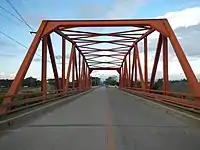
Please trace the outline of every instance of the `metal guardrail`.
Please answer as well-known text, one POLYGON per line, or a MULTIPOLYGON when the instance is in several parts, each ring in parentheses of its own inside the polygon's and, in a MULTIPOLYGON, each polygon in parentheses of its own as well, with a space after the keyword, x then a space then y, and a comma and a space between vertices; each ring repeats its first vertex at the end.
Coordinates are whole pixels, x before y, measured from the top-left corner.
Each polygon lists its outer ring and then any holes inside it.
MULTIPOLYGON (((2 108, 7 108, 8 112, 7 110, 6 114, 12 113, 26 108, 27 108, 46 103, 59 99, 60 99, 71 96, 71 95, 75 95, 82 92, 86 91, 87 90, 79 91, 78 88, 73 90, 71 89, 67 90, 69 91, 62 90, 58 90, 48 91, 47 90, 45 100, 41 92, 37 92, 29 93, 14 95, 9 95, 0 97, 2 99, 9 97, 12 97, 13 101, 10 103, 5 104, 1 103, 0 106, 2 108)), ((1 115, 6 115, 4 114, 0 114, 1 115)))
POLYGON ((183 108, 183 109, 198 113, 200 113, 200 97, 196 97, 195 95, 185 93, 171 92, 165 92, 157 90, 144 90, 137 88, 123 88, 122 90, 126 91, 130 93, 132 93, 138 96, 153 100, 164 103, 175 106, 176 107, 183 108), (164 94, 166 95, 163 95, 164 94))

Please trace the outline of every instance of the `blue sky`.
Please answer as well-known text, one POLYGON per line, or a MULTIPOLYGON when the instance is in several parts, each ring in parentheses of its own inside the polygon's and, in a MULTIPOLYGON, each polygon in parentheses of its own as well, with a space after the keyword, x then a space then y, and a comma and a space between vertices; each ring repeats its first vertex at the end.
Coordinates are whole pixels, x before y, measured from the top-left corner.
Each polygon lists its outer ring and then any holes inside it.
MULTIPOLYGON (((194 8, 200 8, 200 0, 100 0, 98 1, 90 0, 35 0, 9 0, 17 9, 20 13, 35 31, 38 27, 42 19, 110 19, 143 18, 154 18, 160 16, 169 17, 174 25, 175 28, 176 21, 172 20, 177 17, 182 18, 192 23, 183 27, 197 26, 200 22, 200 21, 194 22, 200 18, 193 18, 192 22, 189 17, 180 16, 182 11, 186 11, 194 13, 200 9, 194 10, 194 8), (172 12, 177 12, 171 16, 170 17, 169 13, 172 12), (193 10, 188 11, 189 7, 193 10)), ((0 33, 0 78, 11 78, 15 75, 24 57, 27 50, 23 47, 9 39, 7 37, 0 33)), ((29 47, 30 44, 34 36, 29 33, 30 29, 25 25, 12 16, 2 9, 2 7, 7 10, 11 13, 17 16, 15 12, 11 7, 5 0, 0 0, 0 18, 1 22, 0 27, 0 31, 2 31, 26 46, 29 47)), ((40 77, 40 61, 34 61, 31 66, 31 68, 28 73, 28 76, 40 77)), ((56 56, 60 54, 59 46, 58 45, 55 49, 56 56)), ((175 30, 180 28, 184 26, 177 25, 175 30)), ((50 70, 48 76, 51 77, 52 73, 50 70)), ((197 66, 197 62, 192 62, 193 64, 197 66)), ((39 58, 37 55, 35 58, 39 58)), ((192 59, 195 56, 191 56, 192 59)), ((200 74, 198 71, 196 74, 200 74)), ((193 70, 198 70, 196 68, 193 70)))

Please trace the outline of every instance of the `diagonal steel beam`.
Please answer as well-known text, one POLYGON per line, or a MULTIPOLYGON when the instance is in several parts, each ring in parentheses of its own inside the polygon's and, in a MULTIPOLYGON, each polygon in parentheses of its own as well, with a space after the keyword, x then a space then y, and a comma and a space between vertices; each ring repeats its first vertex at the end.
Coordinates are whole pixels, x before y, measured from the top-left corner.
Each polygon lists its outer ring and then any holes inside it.
MULTIPOLYGON (((75 45, 76 49, 79 51, 82 56, 84 60, 86 60, 84 55, 77 45, 76 43, 63 33, 61 31, 55 30, 54 32, 61 36, 70 42, 75 45)), ((89 67, 87 61, 86 62, 87 67, 89 67)))
MULTIPOLYGON (((133 48, 135 44, 136 44, 140 41, 145 37, 147 37, 147 36, 155 31, 155 29, 149 29, 147 32, 142 35, 139 39, 134 42, 128 51, 124 58, 123 63, 125 61, 126 57, 133 48)), ((122 66, 122 65, 121 64, 121 66, 122 66)))

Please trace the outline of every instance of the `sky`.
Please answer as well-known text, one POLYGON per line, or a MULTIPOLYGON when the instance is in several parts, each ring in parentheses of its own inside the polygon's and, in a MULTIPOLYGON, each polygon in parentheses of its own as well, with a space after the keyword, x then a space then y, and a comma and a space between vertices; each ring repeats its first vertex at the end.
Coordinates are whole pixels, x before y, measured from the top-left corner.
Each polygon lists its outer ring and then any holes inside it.
MULTIPOLYGON (((43 19, 55 19, 74 20, 81 19, 79 20, 90 19, 133 19, 144 18, 142 19, 151 18, 167 18, 176 34, 181 44, 193 70, 198 79, 200 76, 200 47, 199 43, 200 31, 200 0, 75 0, 71 1, 67 0, 9 0, 15 7, 31 27, 31 29, 26 25, 19 21, 17 14, 13 8, 9 4, 7 0, 0 0, 0 21, 1 19, 0 28, 0 78, 6 78, 10 79, 14 78, 27 51, 27 49, 30 45, 35 35, 29 33, 31 30, 36 31, 43 19), (5 34, 10 36, 12 40, 5 35, 5 34), (21 42, 23 46, 19 44, 21 42)), ((174 54, 172 49, 169 49, 169 73, 170 79, 177 79, 184 78, 183 72, 175 55, 174 54)), ((32 76, 40 79, 41 69, 41 56, 40 58, 41 50, 39 47, 27 74, 27 76, 32 76)), ((149 47, 150 51, 149 56, 149 72, 151 72, 153 61, 153 57, 155 53, 156 39, 157 35, 156 33, 150 37, 149 47)), ((55 37, 54 47, 59 74, 61 77, 61 66, 60 62, 61 48, 61 40, 55 37)), ((115 75, 117 72, 109 72, 105 71, 103 72, 95 71, 92 75, 104 78, 110 75, 115 75)), ((48 79, 54 76, 49 62, 48 65, 48 79)), ((162 63, 158 67, 157 78, 162 77, 162 63)), ((140 54, 142 63, 143 58, 143 54, 141 50, 140 54)), ((69 48, 66 55, 69 56, 69 48)))

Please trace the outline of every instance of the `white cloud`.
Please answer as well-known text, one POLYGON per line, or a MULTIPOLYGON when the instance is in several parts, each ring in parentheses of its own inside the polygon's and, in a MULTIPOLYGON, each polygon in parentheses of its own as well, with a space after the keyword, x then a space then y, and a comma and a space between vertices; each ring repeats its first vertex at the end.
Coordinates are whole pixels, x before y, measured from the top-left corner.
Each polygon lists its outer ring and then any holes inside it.
MULTIPOLYGON (((186 78, 185 77, 185 76, 179 61, 178 60, 176 56, 170 53, 169 53, 168 70, 169 76, 169 80, 173 80, 186 78), (174 69, 175 68, 177 69, 174 69)), ((192 57, 188 57, 188 59, 193 70, 196 76, 196 77, 200 77, 199 65, 197 64, 200 64, 200 59, 195 59, 192 57)), ((150 52, 148 55, 148 78, 150 79, 154 62, 155 53, 150 52)), ((156 78, 163 78, 163 69, 162 54, 161 54, 157 68, 156 78)), ((140 60, 142 68, 143 70, 144 68, 144 53, 142 52, 138 55, 140 55, 140 60)), ((138 75, 138 80, 139 78, 139 73, 138 75)), ((141 71, 144 72, 144 70, 141 71)))
MULTIPOLYGON (((183 48, 186 55, 191 57, 188 57, 193 59, 189 59, 191 66, 193 70, 197 76, 200 74, 198 64, 200 64, 200 60, 199 60, 195 58, 194 60, 194 56, 199 55, 199 50, 200 46, 199 45, 198 38, 196 37, 200 37, 200 31, 199 33, 200 25, 200 7, 191 7, 193 8, 188 8, 172 12, 169 12, 165 14, 158 17, 156 18, 166 18, 168 19, 170 24, 174 30, 183 48)), ((136 9, 146 1, 132 0, 115 0, 115 2, 113 6, 106 12, 102 14, 106 16, 105 18, 108 19, 125 18, 123 17, 129 16, 130 18, 130 10, 134 12, 135 8, 136 9)), ((176 79, 184 78, 184 76, 183 71, 177 58, 172 52, 173 52, 170 47, 169 58, 169 77, 171 80, 176 79)), ((155 50, 157 43, 157 42, 154 37, 158 38, 158 33, 156 33, 149 37, 150 41, 149 49, 153 51, 152 54, 149 54, 149 77, 150 79, 150 74, 152 70, 153 64, 153 59, 155 55, 155 50)), ((104 72, 96 71, 92 73, 92 75, 97 76, 104 78, 114 74, 118 74, 115 72, 104 72)), ((162 57, 160 57, 161 62, 160 60, 157 70, 157 78, 163 77, 162 76, 163 68, 162 61, 162 57)), ((140 58, 142 67, 144 65, 143 61, 144 63, 143 53, 140 53, 140 58)), ((139 45, 139 49, 142 50, 142 47, 141 49, 139 45)), ((104 58, 104 60, 108 60, 106 59, 104 58)))
POLYGON ((1 72, 0 73, 0 79, 13 79, 14 78, 16 74, 14 73, 8 75, 7 73, 1 72))
MULTIPOLYGON (((200 37, 200 32, 198 32, 197 27, 200 27, 200 7, 191 7, 193 8, 188 8, 176 11, 166 13, 166 14, 156 17, 157 18, 166 18, 168 19, 170 24, 174 30, 184 50, 187 55, 193 57, 198 54, 200 54, 199 51, 200 47, 199 45, 198 38, 196 37, 200 37)), ((87 5, 83 6, 81 10, 82 16, 83 14, 85 18, 89 18, 93 17, 96 18, 95 16, 96 14, 97 18, 100 13, 104 19, 116 19, 131 17, 130 15, 134 15, 134 11, 140 7, 140 6, 146 2, 145 0, 114 0, 112 6, 109 6, 109 9, 101 9, 104 7, 99 6, 94 3, 96 11, 96 13, 94 9, 91 11, 88 7, 87 5), (91 13, 92 11, 92 15, 91 17, 91 13)), ((175 60, 176 57, 169 54, 170 56, 169 66, 169 73, 171 77, 171 79, 178 77, 182 78, 183 74, 182 73, 182 69, 177 60, 175 60), (173 68, 174 68, 178 68, 174 70, 173 68)), ((199 75, 200 73, 199 71, 198 73, 199 68, 197 64, 200 64, 200 62, 196 59, 192 60, 190 60, 191 65, 195 73, 199 75)), ((156 33, 151 36, 150 35, 151 42, 150 40, 151 43, 149 48, 153 50, 154 51, 157 44, 154 37, 158 37, 158 33, 156 33)), ((104 72, 95 71, 93 74, 96 76, 100 76, 104 78, 103 76, 108 76, 112 74, 116 74, 116 72, 104 72)), ((159 78, 162 74, 162 63, 160 63, 158 67, 158 71, 157 73, 159 78)), ((149 73, 151 73, 153 63, 154 62, 149 60, 149 73)), ((37 21, 41 19, 40 15, 39 17, 35 17, 32 24, 35 22, 37 23, 39 22, 37 21)), ((143 65, 143 57, 140 57, 141 61, 141 65, 143 65)), ((104 60, 110 60, 110 58, 106 59, 104 57, 104 60)), ((155 55, 153 55, 149 57, 153 57, 155 55)))
POLYGON ((0 78, 4 78, 5 74, 4 72, 0 72, 0 78))
POLYGON ((103 80, 104 80, 109 77, 111 76, 118 75, 117 71, 112 71, 114 70, 109 71, 105 70, 101 71, 97 71, 96 69, 96 71, 94 70, 91 74, 91 76, 95 77, 99 77, 103 80))
POLYGON ((14 79, 16 75, 16 73, 12 73, 9 75, 9 79, 14 79))
POLYGON ((190 8, 187 8, 182 10, 166 13, 165 15, 157 17, 158 18, 166 18, 170 21, 169 22, 173 29, 175 29, 181 27, 188 27, 194 25, 196 25, 200 23, 200 7, 194 7, 190 8))
MULTIPOLYGON (((163 19, 164 18, 168 19, 169 22, 173 30, 180 28, 186 28, 191 26, 198 25, 200 22, 200 7, 191 7, 193 8, 188 8, 176 11, 166 13, 166 14, 157 17, 155 17, 159 19, 159 18, 163 19)), ((157 32, 152 33, 154 34, 149 35, 149 38, 153 40, 159 36, 159 33, 157 32)), ((177 37, 178 39, 182 39, 183 38, 178 35, 177 37)))
POLYGON ((198 57, 200 56, 200 50, 199 52, 200 47, 199 42, 199 38, 197 37, 200 37, 200 22, 199 24, 190 26, 188 27, 182 27, 175 29, 175 32, 178 37, 180 37, 179 41, 183 48, 187 56, 198 57))
MULTIPOLYGON (((199 45, 198 38, 196 37, 200 37, 200 31, 199 33, 200 25, 200 7, 195 7, 191 8, 187 8, 179 11, 169 12, 164 15, 157 18, 167 18, 170 24, 178 38, 179 41, 185 53, 194 72, 197 77, 200 74, 199 69, 200 58, 199 60, 200 53, 199 50, 200 46, 199 45)), ((173 51, 171 47, 169 47, 169 67, 169 73, 170 79, 178 79, 183 78, 185 77, 182 69, 178 60, 173 51), (172 67, 170 67, 170 66, 174 66, 172 67)), ((150 37, 151 41, 150 48, 152 48, 152 51, 155 51, 156 42, 155 37, 158 37, 158 33, 155 33, 154 35, 150 37)), ((159 67, 158 65, 158 71, 162 72, 162 65, 159 67)))
MULTIPOLYGON (((191 7, 193 8, 188 8, 181 10, 167 13, 162 16, 156 18, 167 18, 175 33, 184 51, 187 56, 194 57, 196 58, 200 56, 199 49, 198 38, 196 37, 200 37, 200 31, 199 33, 200 25, 200 7, 191 7)), ((156 33, 149 36, 150 42, 149 40, 150 44, 149 46, 150 50, 155 51, 157 39, 159 34, 156 31, 156 33)), ((170 53, 174 53, 170 44, 169 51, 170 53)))

